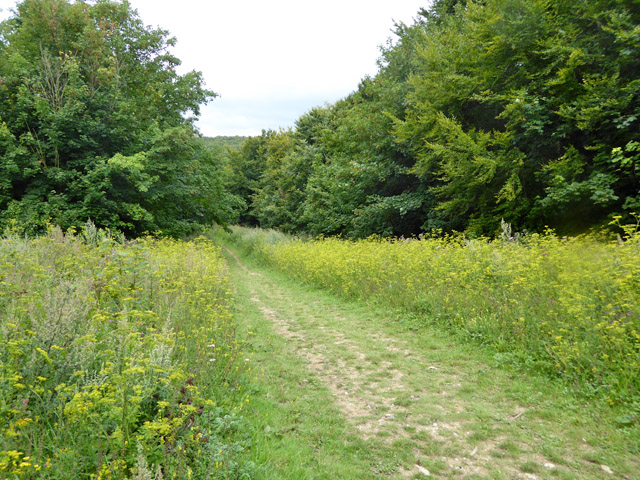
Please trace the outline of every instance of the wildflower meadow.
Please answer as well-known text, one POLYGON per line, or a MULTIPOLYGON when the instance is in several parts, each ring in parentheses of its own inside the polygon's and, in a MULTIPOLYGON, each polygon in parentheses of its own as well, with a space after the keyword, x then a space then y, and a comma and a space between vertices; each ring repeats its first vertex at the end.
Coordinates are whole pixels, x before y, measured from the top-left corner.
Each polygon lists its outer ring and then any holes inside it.
POLYGON ((366 240, 350 241, 335 238, 307 239, 288 237, 276 232, 236 228, 231 238, 256 257, 305 282, 326 288, 345 296, 378 302, 412 312, 418 329, 421 322, 435 323, 464 338, 492 348, 498 361, 563 379, 571 390, 587 396, 603 398, 612 404, 629 405, 637 415, 640 411, 640 236, 635 227, 627 227, 625 236, 606 241, 591 235, 572 238, 560 237, 552 233, 512 236, 504 235, 496 239, 466 239, 460 236, 404 239, 371 238, 366 240))
POLYGON ((78 234, 51 229, 48 235, 31 240, 9 235, 0 240, 0 478, 59 478, 134 479, 247 478, 253 465, 240 459, 250 442, 241 411, 247 400, 237 380, 244 367, 229 305, 231 293, 223 260, 211 242, 140 239, 129 243, 89 226, 78 234))

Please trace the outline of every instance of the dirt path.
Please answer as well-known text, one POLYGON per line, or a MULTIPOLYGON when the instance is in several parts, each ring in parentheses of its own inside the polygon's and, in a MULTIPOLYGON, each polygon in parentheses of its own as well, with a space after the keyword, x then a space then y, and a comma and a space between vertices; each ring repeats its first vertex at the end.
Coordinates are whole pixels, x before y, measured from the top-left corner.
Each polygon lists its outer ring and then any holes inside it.
POLYGON ((373 472, 373 477, 398 478, 495 478, 533 480, 551 478, 634 478, 631 473, 640 466, 637 458, 627 458, 617 450, 615 439, 601 439, 597 420, 580 418, 578 404, 556 402, 557 393, 540 379, 530 379, 489 366, 466 348, 454 344, 445 336, 421 332, 417 335, 394 326, 393 318, 380 318, 380 313, 324 296, 318 299, 270 279, 268 275, 252 271, 232 252, 227 250, 234 273, 247 287, 245 294, 276 335, 286 340, 286 346, 298 358, 308 376, 302 383, 317 382, 323 387, 346 421, 349 431, 365 443, 382 445, 376 450, 392 459, 394 450, 402 449, 404 456, 391 470, 373 472))

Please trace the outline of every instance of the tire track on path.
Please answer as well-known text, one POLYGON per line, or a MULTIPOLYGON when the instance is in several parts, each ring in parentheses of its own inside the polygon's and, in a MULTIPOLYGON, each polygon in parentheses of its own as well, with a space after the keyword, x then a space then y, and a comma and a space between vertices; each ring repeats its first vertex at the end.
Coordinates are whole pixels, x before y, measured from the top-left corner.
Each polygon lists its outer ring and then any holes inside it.
MULTIPOLYGON (((545 420, 533 414, 532 409, 497 392, 495 398, 481 398, 474 394, 474 382, 487 381, 487 376, 496 375, 497 389, 504 388, 500 382, 509 382, 505 375, 490 371, 487 366, 464 357, 464 351, 457 356, 436 346, 430 351, 419 351, 408 339, 389 336, 363 321, 331 305, 293 296, 282 286, 276 284, 267 277, 246 267, 234 252, 224 248, 250 281, 250 300, 270 323, 274 332, 287 340, 291 348, 303 360, 311 378, 318 379, 330 392, 335 404, 360 438, 384 442, 389 448, 410 448, 414 459, 411 465, 400 465, 392 478, 459 477, 535 480, 552 477, 567 478, 602 478, 598 476, 571 476, 571 471, 585 467, 585 461, 577 455, 591 451, 586 441, 578 442, 584 452, 567 452, 553 456, 545 442, 545 420)), ((587 471, 599 472, 597 466, 586 462, 587 471)))

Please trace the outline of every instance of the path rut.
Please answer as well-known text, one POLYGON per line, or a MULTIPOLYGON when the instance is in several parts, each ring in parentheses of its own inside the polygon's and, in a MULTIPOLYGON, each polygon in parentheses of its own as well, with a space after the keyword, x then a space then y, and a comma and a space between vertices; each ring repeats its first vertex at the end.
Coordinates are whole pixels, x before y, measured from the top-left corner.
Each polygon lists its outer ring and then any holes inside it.
POLYGON ((413 451, 415 463, 398 467, 394 478, 495 478, 491 472, 502 472, 501 478, 531 480, 550 478, 564 478, 561 473, 575 471, 583 465, 590 471, 598 472, 598 465, 584 461, 582 453, 588 453, 590 448, 586 441, 573 444, 584 448, 584 452, 563 452, 563 465, 557 465, 558 456, 551 459, 545 443, 545 422, 550 421, 530 414, 530 406, 521 405, 499 393, 493 398, 474 398, 474 384, 492 373, 486 366, 464 357, 464 353, 458 358, 444 355, 434 347, 434 351, 421 351, 407 338, 392 337, 367 325, 361 318, 353 319, 337 308, 291 296, 286 290, 259 273, 249 270, 231 250, 226 250, 230 257, 251 280, 250 300, 270 323, 275 334, 287 339, 290 347, 306 365, 310 378, 320 382, 328 389, 334 402, 353 430, 364 440, 375 438, 396 449, 399 444, 413 451), (519 433, 523 430, 531 430, 524 441, 519 433), (434 464, 438 466, 437 472, 428 470, 434 464), (537 468, 524 469, 523 463, 537 468), (473 399, 473 409, 469 405, 469 399, 473 399))

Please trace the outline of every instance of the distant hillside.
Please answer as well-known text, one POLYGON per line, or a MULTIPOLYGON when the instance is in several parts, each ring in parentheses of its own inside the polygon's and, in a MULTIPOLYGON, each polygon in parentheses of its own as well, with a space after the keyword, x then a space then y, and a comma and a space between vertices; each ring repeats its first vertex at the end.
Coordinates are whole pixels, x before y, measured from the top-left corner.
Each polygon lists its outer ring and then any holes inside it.
POLYGON ((218 136, 214 137, 205 137, 205 140, 208 146, 215 147, 213 148, 227 147, 232 150, 238 149, 244 142, 249 137, 241 136, 218 136))

